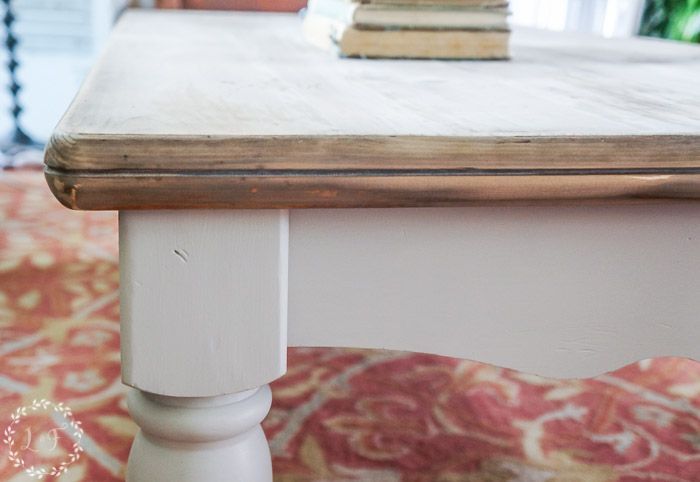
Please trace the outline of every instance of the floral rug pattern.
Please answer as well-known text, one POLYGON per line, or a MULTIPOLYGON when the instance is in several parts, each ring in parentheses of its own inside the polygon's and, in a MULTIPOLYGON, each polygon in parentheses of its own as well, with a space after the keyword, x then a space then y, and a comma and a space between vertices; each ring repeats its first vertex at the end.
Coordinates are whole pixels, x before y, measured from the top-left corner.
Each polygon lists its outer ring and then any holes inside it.
MULTIPOLYGON (((700 364, 689 360, 670 358, 644 361, 591 380, 562 381, 545 379, 478 363, 429 355, 365 350, 307 348, 290 350, 288 374, 273 384, 273 408, 263 424, 272 448, 276 482, 386 481, 393 482, 628 482, 647 481, 700 482, 700 364)), ((39 171, 0 171, 0 431, 7 427, 15 410, 42 398, 69 406, 84 430, 81 455, 58 480, 64 482, 123 481, 125 463, 136 428, 128 415, 119 376, 118 271, 116 214, 107 212, 72 212, 61 207, 52 198, 39 171)), ((70 454, 73 440, 65 431, 48 441, 52 420, 30 411, 22 420, 26 430, 14 434, 26 465, 48 466, 60 464, 70 454), (29 441, 26 425, 41 435, 29 441)), ((12 465, 7 444, 0 441, 0 480, 12 482, 36 480, 12 465)))

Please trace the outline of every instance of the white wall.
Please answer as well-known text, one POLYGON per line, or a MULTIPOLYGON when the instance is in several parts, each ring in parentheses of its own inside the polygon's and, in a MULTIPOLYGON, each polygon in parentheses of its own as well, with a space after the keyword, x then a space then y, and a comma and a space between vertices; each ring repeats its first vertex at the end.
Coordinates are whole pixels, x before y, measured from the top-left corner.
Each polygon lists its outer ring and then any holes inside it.
POLYGON ((595 33, 609 37, 635 35, 638 30, 643 8, 644 0, 511 0, 512 23, 554 30, 570 30, 595 33))
MULTIPOLYGON (((25 110, 21 116, 21 124, 27 133, 41 142, 45 142, 77 90, 108 35, 117 13, 127 4, 128 0, 13 0, 12 5, 17 18, 13 28, 20 41, 16 51, 20 64, 17 74, 21 84, 20 101, 25 110)), ((7 55, 4 45, 0 50, 0 138, 11 130, 10 97, 6 88, 8 77, 5 66, 7 55)), ((2 26, 0 34, 4 40, 5 32, 2 26)), ((0 7, 0 13, 4 14, 4 7, 0 7)))

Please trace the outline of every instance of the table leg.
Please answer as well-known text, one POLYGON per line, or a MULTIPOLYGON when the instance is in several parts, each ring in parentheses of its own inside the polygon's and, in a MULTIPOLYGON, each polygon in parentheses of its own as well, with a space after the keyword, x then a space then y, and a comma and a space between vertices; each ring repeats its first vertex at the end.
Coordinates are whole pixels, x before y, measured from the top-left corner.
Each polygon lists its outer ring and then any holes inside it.
POLYGON ((134 390, 129 393, 128 404, 130 413, 141 429, 134 441, 129 459, 127 480, 131 482, 175 481, 204 481, 211 482, 251 481, 272 482, 272 469, 269 449, 260 423, 267 414, 271 403, 271 391, 266 385, 259 388, 217 397, 169 397, 153 395, 134 390))
POLYGON ((272 474, 269 450, 260 423, 269 411, 271 399, 268 383, 282 375, 286 368, 288 214, 284 211, 219 211, 124 212, 120 214, 120 240, 122 375, 124 383, 134 388, 128 396, 129 411, 140 428, 129 457, 126 479, 130 482, 175 482, 214 481, 271 482, 272 474))

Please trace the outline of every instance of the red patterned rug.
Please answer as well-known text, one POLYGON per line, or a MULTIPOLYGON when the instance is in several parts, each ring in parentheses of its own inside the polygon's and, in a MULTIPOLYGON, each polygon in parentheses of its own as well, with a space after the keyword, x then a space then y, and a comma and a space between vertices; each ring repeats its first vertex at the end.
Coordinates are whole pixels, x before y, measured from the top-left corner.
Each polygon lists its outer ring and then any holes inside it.
MULTIPOLYGON (((274 405, 263 425, 271 444, 277 481, 544 482, 663 481, 700 482, 700 363, 672 358, 641 362, 589 381, 560 381, 544 379, 473 362, 426 355, 363 350, 295 349, 289 351, 289 373, 273 384, 274 405)), ((38 171, 0 172, 0 431, 13 423, 11 416, 20 406, 26 409, 12 425, 15 457, 8 457, 7 431, 0 446, 0 481, 37 481, 14 465, 48 469, 70 459, 74 437, 68 426, 51 431, 58 423, 51 407, 31 406, 33 399, 71 407, 73 420, 82 422, 81 455, 60 478, 62 482, 123 480, 125 462, 136 427, 129 419, 119 378, 118 280, 116 214, 75 212, 61 208, 48 192, 38 171)))

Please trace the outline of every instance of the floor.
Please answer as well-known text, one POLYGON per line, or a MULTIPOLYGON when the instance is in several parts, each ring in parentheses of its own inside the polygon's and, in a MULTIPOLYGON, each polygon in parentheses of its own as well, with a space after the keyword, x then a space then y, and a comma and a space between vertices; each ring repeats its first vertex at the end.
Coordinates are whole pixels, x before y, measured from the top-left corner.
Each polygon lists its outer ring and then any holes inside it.
MULTIPOLYGON (((554 381, 469 361, 400 352, 329 349, 292 349, 289 355, 289 373, 273 384, 274 405, 263 425, 271 444, 276 481, 545 482, 663 481, 689 482, 700 481, 700 363, 672 358, 641 362, 592 380, 554 381)), ((136 428, 128 417, 119 373, 118 279, 116 214, 108 212, 74 212, 61 208, 51 197, 38 170, 0 171, 0 431, 11 425, 15 459, 9 460, 7 430, 0 445, 0 480, 12 482, 37 480, 13 465, 50 469, 68 460, 77 437, 65 422, 79 421, 84 432, 79 441, 79 457, 60 478, 61 482, 123 480, 125 463, 136 428), (73 410, 69 418, 51 409, 60 403, 73 410), (10 416, 20 414, 14 423, 10 416)))

